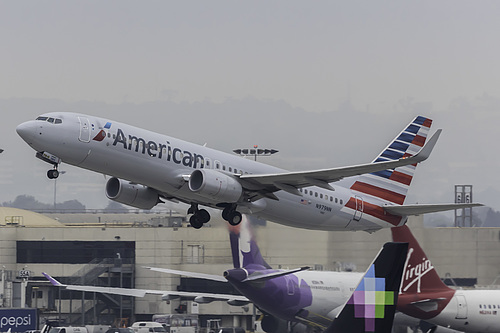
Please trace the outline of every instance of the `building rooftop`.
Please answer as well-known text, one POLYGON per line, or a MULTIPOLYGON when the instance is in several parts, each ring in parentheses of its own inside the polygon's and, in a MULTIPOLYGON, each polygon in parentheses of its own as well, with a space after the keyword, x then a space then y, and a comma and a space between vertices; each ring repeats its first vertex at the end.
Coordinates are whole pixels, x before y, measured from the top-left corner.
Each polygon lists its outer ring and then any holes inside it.
POLYGON ((23 227, 27 226, 34 227, 60 227, 64 225, 56 220, 48 217, 44 215, 26 210, 8 207, 0 207, 0 226, 6 226, 23 227))

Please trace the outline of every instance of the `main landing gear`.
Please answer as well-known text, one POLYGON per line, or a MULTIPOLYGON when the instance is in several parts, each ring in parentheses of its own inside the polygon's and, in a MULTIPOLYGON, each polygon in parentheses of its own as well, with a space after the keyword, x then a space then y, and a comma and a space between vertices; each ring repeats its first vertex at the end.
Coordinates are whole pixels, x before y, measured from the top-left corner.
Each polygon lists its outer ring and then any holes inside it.
POLYGON ((193 228, 198 229, 202 227, 204 223, 207 223, 210 219, 210 215, 207 210, 203 209, 198 209, 198 205, 196 204, 191 204, 191 206, 188 210, 188 214, 193 214, 190 218, 190 223, 193 228))
MULTIPOLYGON (((202 227, 206 223, 210 221, 210 215, 208 211, 204 209, 198 209, 198 204, 193 203, 188 210, 187 214, 194 214, 190 218, 189 222, 193 228, 198 229, 202 227)), ((228 223, 234 226, 239 224, 242 220, 242 214, 236 210, 237 204, 230 204, 224 208, 222 212, 222 216, 224 220, 228 221, 228 223)))
POLYGON ((223 213, 222 211, 222 216, 224 220, 228 221, 228 223, 234 226, 238 225, 242 220, 242 214, 236 210, 237 205, 235 204, 230 204, 224 208, 223 213))

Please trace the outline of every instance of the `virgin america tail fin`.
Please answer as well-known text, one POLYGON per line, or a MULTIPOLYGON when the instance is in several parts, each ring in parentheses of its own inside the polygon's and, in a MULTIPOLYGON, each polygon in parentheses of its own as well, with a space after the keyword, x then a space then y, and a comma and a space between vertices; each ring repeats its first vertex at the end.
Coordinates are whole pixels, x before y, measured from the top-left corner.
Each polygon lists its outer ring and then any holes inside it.
POLYGON ((398 308, 401 312, 414 317, 422 319, 428 319, 433 317, 440 313, 449 302, 456 291, 446 286, 441 280, 432 264, 407 226, 396 227, 391 229, 393 240, 399 242, 408 242, 409 246, 401 287, 398 308))
MULTIPOLYGON (((359 176, 351 187, 352 190, 356 191, 385 200, 393 204, 402 205, 404 202, 416 168, 416 164, 381 171, 359 176)), ((373 162, 384 162, 412 156, 416 154, 424 145, 432 123, 432 120, 426 117, 418 116, 409 124, 405 128, 379 155, 373 162)))
POLYGON ((243 268, 252 265, 257 265, 267 269, 271 269, 271 267, 263 258, 258 247, 253 234, 253 229, 251 225, 251 221, 256 218, 243 214, 241 223, 236 226, 229 226, 231 248, 234 268, 243 268))
POLYGON ((398 301, 398 294, 407 251, 408 247, 408 243, 386 243, 366 272, 359 284, 337 317, 325 332, 328 333, 361 333, 368 332, 381 333, 391 332, 395 312, 398 301))

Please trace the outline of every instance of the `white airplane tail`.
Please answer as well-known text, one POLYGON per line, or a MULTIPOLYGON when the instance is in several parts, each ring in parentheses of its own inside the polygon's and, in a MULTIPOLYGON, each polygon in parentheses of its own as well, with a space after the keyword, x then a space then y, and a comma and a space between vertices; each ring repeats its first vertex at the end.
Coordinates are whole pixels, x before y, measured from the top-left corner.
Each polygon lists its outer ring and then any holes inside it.
MULTIPOLYGON (((362 193, 382 199, 394 204, 403 205, 416 168, 416 164, 412 164, 394 169, 389 169, 369 174, 358 176, 351 189, 362 193)), ((413 156, 423 147, 430 129, 432 123, 431 119, 421 116, 417 116, 380 154, 372 163, 390 161, 413 156)))

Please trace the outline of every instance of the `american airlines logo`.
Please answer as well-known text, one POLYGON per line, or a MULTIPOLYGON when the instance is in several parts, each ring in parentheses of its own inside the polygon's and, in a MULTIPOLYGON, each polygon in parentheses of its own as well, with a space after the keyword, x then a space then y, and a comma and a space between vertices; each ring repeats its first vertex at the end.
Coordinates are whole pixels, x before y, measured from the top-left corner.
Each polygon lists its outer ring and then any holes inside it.
POLYGON ((118 146, 122 145, 126 150, 133 150, 142 154, 146 154, 152 157, 160 159, 164 158, 168 161, 171 161, 176 164, 181 164, 187 167, 196 168, 204 168, 204 157, 199 154, 190 152, 176 147, 172 147, 168 140, 164 143, 158 143, 154 141, 147 141, 140 137, 129 135, 127 137, 121 129, 118 129, 112 146, 118 146))
POLYGON ((421 291, 421 282, 422 278, 434 268, 429 260, 423 257, 421 262, 411 267, 410 260, 412 255, 415 249, 409 248, 406 260, 405 265, 404 279, 402 285, 402 290, 399 292, 406 292, 412 285, 416 284, 417 291, 415 292, 420 293, 421 291))

